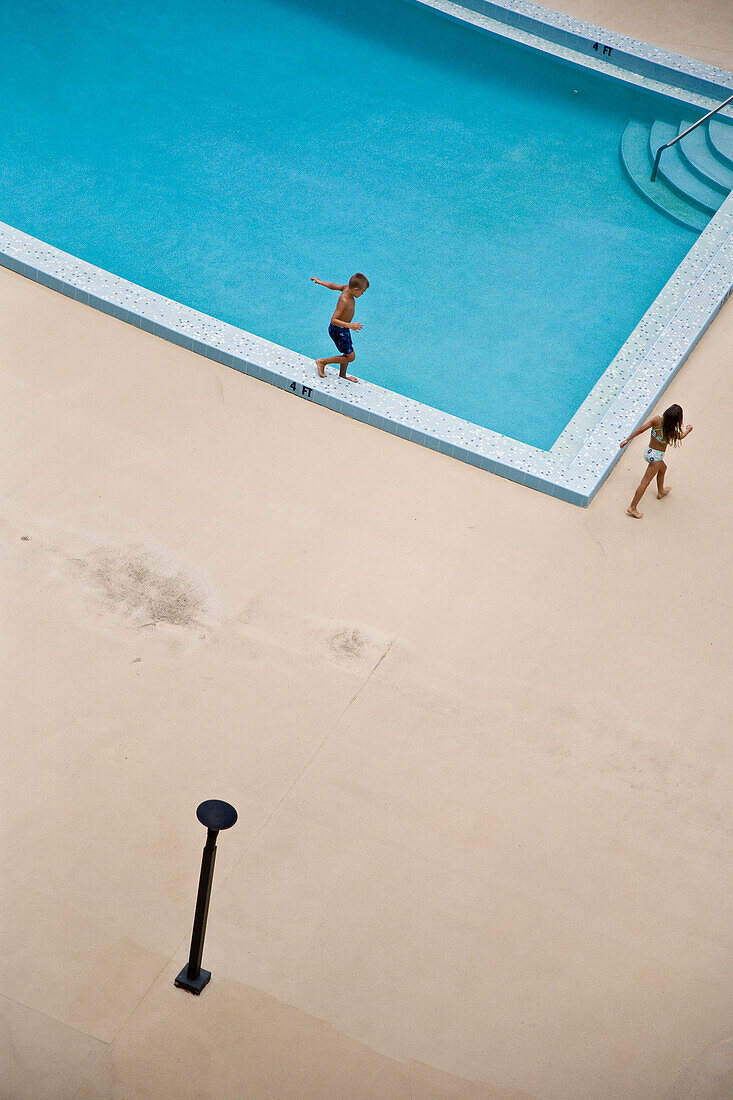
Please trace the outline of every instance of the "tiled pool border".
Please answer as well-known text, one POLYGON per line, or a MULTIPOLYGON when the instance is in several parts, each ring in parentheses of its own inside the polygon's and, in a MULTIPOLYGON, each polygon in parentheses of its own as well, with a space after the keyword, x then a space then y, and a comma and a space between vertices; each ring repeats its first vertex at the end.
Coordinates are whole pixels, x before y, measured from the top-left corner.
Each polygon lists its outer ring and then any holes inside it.
POLYGON ((520 45, 554 55, 560 59, 656 93, 681 103, 698 105, 710 110, 733 92, 733 74, 700 61, 650 45, 526 0, 461 0, 460 4, 447 0, 409 0, 456 21, 470 24, 478 30, 509 39, 520 45))
MULTIPOLYGON (((551 449, 541 451, 369 383, 347 384, 332 376, 322 380, 315 374, 313 360, 135 285, 0 222, 0 265, 101 311, 218 362, 368 424, 579 506, 588 505, 619 457, 618 441, 648 414, 733 289, 733 192, 715 215, 551 449)), ((708 108, 722 101, 733 87, 733 74, 627 38, 523 0, 469 0, 460 6, 445 0, 412 0, 452 18, 618 78, 684 103, 708 108)))

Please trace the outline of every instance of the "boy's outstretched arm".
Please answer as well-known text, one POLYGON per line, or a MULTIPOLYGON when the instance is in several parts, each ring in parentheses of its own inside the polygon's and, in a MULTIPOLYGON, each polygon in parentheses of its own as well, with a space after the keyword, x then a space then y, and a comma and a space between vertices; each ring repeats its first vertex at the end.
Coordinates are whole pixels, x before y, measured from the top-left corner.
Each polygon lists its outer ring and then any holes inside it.
POLYGON ((328 282, 323 281, 315 277, 311 277, 311 281, 312 281, 329 289, 341 292, 346 289, 346 284, 336 284, 328 282))

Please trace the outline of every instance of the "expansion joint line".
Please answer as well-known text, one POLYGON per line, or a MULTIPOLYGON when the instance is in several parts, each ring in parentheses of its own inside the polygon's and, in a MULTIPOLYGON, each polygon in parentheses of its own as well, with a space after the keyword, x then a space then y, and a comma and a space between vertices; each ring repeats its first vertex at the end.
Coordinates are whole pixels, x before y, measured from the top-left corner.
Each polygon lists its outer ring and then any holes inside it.
POLYGON ((364 680, 330 726, 322 740, 275 805, 265 818, 261 826, 240 857, 233 866, 228 874, 220 883, 217 892, 245 859, 264 831, 272 818, 277 812, 318 756, 345 715, 361 694, 391 650, 407 624, 403 623, 377 660, 364 680))

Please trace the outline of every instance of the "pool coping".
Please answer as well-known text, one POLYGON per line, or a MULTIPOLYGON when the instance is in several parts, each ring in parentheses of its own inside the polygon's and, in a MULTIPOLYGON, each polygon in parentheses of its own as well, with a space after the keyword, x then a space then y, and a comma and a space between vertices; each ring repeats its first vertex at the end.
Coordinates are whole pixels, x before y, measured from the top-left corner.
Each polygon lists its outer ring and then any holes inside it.
POLYGON ((428 8, 452 20, 472 25, 477 30, 508 39, 527 48, 550 54, 561 60, 657 93, 678 103, 711 109, 728 96, 719 91, 733 92, 733 73, 697 60, 643 42, 526 0, 461 0, 460 4, 448 0, 408 0, 419 6, 428 8))
MULTIPOLYGON (((0 265, 150 333, 330 409, 573 504, 587 507, 619 458, 618 442, 646 417, 733 290, 733 191, 716 213, 551 448, 545 452, 365 381, 350 385, 331 375, 321 380, 314 371, 314 360, 129 282, 0 222, 0 265)), ((444 0, 409 0, 488 33, 504 35, 525 46, 630 82, 682 103, 710 109, 733 89, 733 74, 636 41, 523 0, 470 0, 460 5, 444 0)))

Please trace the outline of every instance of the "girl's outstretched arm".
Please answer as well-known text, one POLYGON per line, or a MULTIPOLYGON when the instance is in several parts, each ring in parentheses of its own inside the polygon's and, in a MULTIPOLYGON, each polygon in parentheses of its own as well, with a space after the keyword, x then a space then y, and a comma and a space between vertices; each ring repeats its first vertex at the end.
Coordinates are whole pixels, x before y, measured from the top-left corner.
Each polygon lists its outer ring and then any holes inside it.
POLYGON ((693 426, 689 423, 684 429, 681 434, 680 438, 683 439, 693 430, 693 426))
POLYGON ((651 418, 646 422, 640 426, 618 445, 622 448, 628 444, 634 438, 657 425, 657 421, 661 421, 661 417, 657 416, 651 418))

